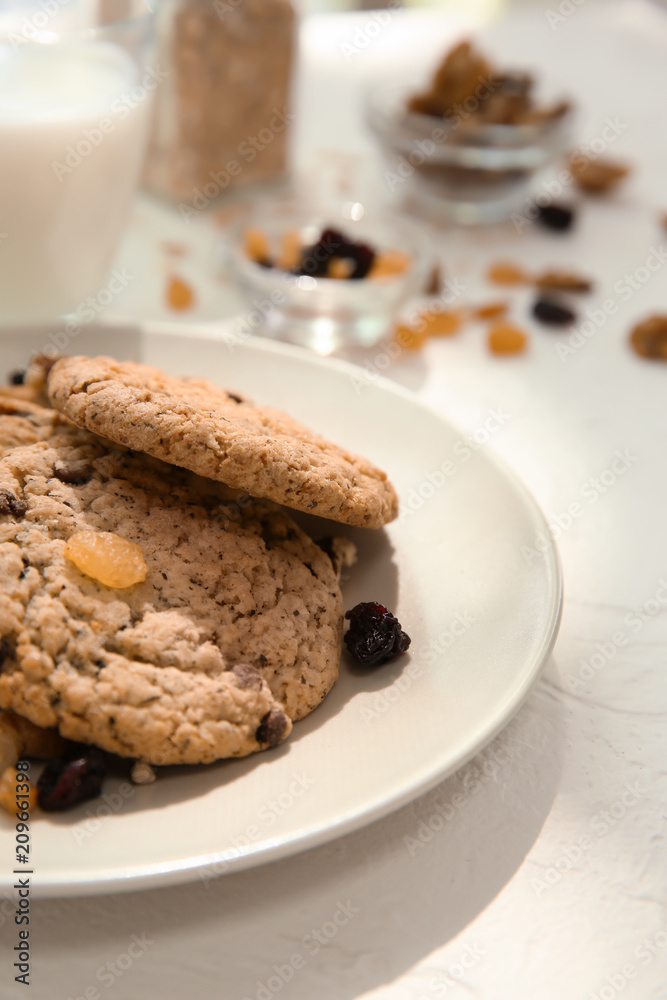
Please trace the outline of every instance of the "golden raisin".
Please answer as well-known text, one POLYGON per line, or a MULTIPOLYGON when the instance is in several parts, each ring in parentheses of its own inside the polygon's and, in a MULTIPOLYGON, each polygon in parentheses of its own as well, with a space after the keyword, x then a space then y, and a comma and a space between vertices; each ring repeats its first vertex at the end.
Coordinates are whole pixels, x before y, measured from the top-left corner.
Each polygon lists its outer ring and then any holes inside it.
POLYGON ((634 351, 643 358, 652 359, 667 360, 667 315, 661 314, 655 314, 635 326, 631 332, 630 343, 634 351))
MULTIPOLYGON (((10 814, 15 815, 17 811, 17 775, 20 774, 21 784, 25 783, 25 771, 17 772, 13 765, 4 769, 0 774, 0 806, 10 814)), ((31 811, 37 803, 37 790, 31 784, 27 793, 22 788, 19 797, 22 804, 28 799, 28 811, 31 811)))
POLYGON ((490 282, 500 285, 516 285, 528 282, 530 278, 522 268, 508 261, 500 261, 490 267, 486 276, 490 282))
POLYGON ((438 336, 449 336, 455 334, 461 328, 463 321, 463 313, 459 310, 425 309, 421 314, 419 329, 425 337, 438 336))
POLYGON ((472 313, 472 318, 482 320, 491 319, 495 319, 505 315, 508 309, 508 303, 505 301, 497 301, 476 307, 472 313))
POLYGON ((501 321, 493 324, 488 331, 488 346, 492 353, 501 355, 522 353, 527 345, 527 336, 519 327, 507 322, 501 321))
POLYGON ((190 285, 181 278, 175 275, 171 275, 168 280, 166 297, 169 307, 178 311, 185 310, 191 307, 194 302, 194 293, 190 285))
POLYGON ((265 233, 257 227, 247 227, 244 233, 244 251, 247 257, 254 261, 259 262, 267 260, 270 256, 268 239, 265 233))
POLYGON ((395 329, 394 338, 403 349, 410 350, 416 350, 422 347, 425 341, 426 337, 420 330, 413 326, 408 324, 398 324, 395 329))
POLYGON ((405 272, 409 268, 411 260, 410 255, 398 250, 388 250, 375 255, 368 277, 376 279, 379 278, 391 277, 405 272))
POLYGON ((132 586, 145 580, 147 575, 147 567, 140 546, 113 533, 84 530, 72 535, 66 545, 64 554, 81 572, 107 586, 120 589, 132 586))
MULTIPOLYGON (((279 256, 277 262, 277 266, 283 270, 288 271, 292 270, 297 267, 301 259, 302 247, 300 235, 298 231, 294 230, 288 230, 282 236, 279 256)), ((265 248, 265 258, 268 257, 268 244, 265 248)))
POLYGON ((326 277, 334 279, 348 279, 350 276, 354 267, 354 262, 349 259, 336 257, 332 257, 328 260, 326 277))

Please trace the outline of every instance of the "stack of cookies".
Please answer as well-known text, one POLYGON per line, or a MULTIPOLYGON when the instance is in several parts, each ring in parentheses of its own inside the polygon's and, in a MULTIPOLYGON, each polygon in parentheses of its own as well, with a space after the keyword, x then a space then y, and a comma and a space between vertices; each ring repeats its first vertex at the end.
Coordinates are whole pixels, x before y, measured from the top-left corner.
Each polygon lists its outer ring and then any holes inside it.
POLYGON ((341 538, 317 545, 294 521, 284 506, 348 524, 377 528, 397 515, 397 496, 382 470, 318 436, 286 415, 201 379, 170 377, 152 367, 104 358, 62 357, 43 373, 42 385, 0 391, 0 704, 40 727, 56 727, 63 737, 155 765, 206 763, 275 746, 289 735, 293 723, 318 706, 338 677, 344 612, 338 578, 342 564, 353 561, 353 546, 341 538))

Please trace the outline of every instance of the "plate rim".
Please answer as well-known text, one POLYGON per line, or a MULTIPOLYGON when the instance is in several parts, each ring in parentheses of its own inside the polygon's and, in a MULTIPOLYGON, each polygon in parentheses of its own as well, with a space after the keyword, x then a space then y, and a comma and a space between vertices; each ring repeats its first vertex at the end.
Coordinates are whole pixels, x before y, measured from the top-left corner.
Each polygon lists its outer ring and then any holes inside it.
MULTIPOLYGON (((66 898, 138 891, 184 884, 192 881, 211 866, 225 864, 225 870, 210 877, 216 878, 257 867, 316 848, 376 822, 425 794, 462 768, 492 741, 508 724, 521 707, 541 674, 556 642, 563 613, 563 574, 561 558, 555 540, 551 539, 544 571, 549 583, 549 613, 541 643, 530 669, 510 700, 473 741, 446 766, 431 768, 422 778, 389 797, 335 820, 311 826, 306 832, 294 834, 287 839, 248 845, 248 850, 233 848, 234 858, 227 860, 231 849, 169 862, 137 865, 121 873, 116 869, 100 870, 96 877, 72 881, 71 872, 65 877, 53 876, 32 886, 35 898, 66 898)), ((224 342, 224 330, 234 320, 186 324, 168 320, 92 322, 86 330, 109 333, 111 329, 134 330, 142 341, 147 336, 224 342)), ((335 369, 341 374, 366 380, 361 366, 342 358, 320 356, 302 347, 252 335, 234 344, 242 350, 265 355, 277 355, 326 370, 335 369)), ((549 525, 546 515, 528 487, 507 461, 486 443, 483 447, 484 456, 509 483, 545 528, 549 525)), ((368 383, 417 407, 455 432, 461 432, 459 426, 406 387, 380 374, 368 383)), ((0 338, 16 337, 16 329, 0 329, 0 338)), ((45 329, 45 324, 30 325, 31 333, 45 329)))

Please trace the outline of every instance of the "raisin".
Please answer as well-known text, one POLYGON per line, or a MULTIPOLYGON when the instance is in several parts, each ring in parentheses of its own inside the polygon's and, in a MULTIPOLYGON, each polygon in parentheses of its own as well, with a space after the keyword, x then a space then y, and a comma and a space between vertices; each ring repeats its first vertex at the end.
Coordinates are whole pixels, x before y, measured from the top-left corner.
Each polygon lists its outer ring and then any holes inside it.
POLYGON ((27 374, 25 369, 18 369, 9 373, 8 377, 8 381, 10 385, 18 386, 24 384, 26 374, 27 374))
POLYGON ((368 666, 376 666, 390 661, 402 654, 409 648, 411 639, 402 629, 398 621, 385 606, 375 602, 365 602, 357 605, 344 615, 350 622, 350 627, 343 638, 351 655, 359 662, 368 666))
POLYGON ((257 742, 266 744, 270 747, 274 747, 281 743, 284 738, 287 727, 287 716, 282 711, 276 710, 270 710, 262 719, 259 726, 256 731, 256 738, 257 742))
POLYGON ((497 321, 489 328, 487 342, 491 352, 498 355, 504 355, 521 353, 525 350, 528 342, 526 335, 523 330, 511 323, 504 321, 497 321))
POLYGON ((104 752, 91 746, 72 759, 58 757, 49 761, 44 768, 37 784, 39 806, 46 811, 59 811, 69 809, 84 801, 100 794, 107 769, 107 758, 104 752))
POLYGON ((538 299, 533 306, 532 311, 534 317, 544 324, 561 326, 571 324, 575 321, 576 317, 575 313, 570 309, 555 300, 543 297, 538 299))
POLYGON ((92 467, 86 463, 82 462, 75 462, 69 465, 57 460, 54 466, 54 476, 62 482, 67 484, 76 485, 82 485, 86 483, 91 479, 93 471, 92 467))
POLYGON ((23 516, 27 510, 27 504, 23 500, 18 498, 11 490, 4 488, 0 488, 0 514, 12 514, 18 517, 23 516))
POLYGON ((538 210, 537 220, 545 227, 554 231, 565 231, 571 228, 575 218, 575 213, 573 209, 564 205, 552 204, 540 207, 538 210))
POLYGON ((110 532, 97 532, 85 530, 72 534, 65 547, 64 554, 77 568, 81 572, 107 586, 115 588, 126 588, 142 582, 146 579, 148 570, 142 551, 139 545, 110 532))

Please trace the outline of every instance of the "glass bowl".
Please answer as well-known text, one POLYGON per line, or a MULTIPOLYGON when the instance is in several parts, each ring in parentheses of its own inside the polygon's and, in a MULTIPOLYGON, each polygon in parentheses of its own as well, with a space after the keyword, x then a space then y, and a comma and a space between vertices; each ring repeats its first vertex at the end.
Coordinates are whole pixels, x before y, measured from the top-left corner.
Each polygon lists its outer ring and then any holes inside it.
POLYGON ((399 311, 406 301, 423 290, 433 265, 433 253, 428 236, 418 225, 399 215, 374 213, 357 201, 312 208, 297 202, 261 203, 229 229, 222 247, 223 260, 247 301, 249 310, 246 323, 240 322, 239 330, 271 337, 307 347, 324 356, 346 347, 371 347, 387 336, 399 311), (398 250, 409 256, 408 266, 399 274, 358 279, 317 277, 307 274, 297 275, 276 267, 263 266, 247 255, 244 243, 249 228, 261 230, 275 252, 286 232, 298 233, 302 247, 314 246, 325 229, 336 229, 351 240, 368 244, 376 251, 398 250))
POLYGON ((569 147, 573 114, 569 104, 563 100, 563 113, 541 123, 517 125, 497 124, 472 124, 464 119, 446 120, 406 110, 406 102, 415 89, 390 85, 375 88, 368 95, 366 105, 366 121, 380 147, 386 163, 385 180, 389 191, 395 195, 402 192, 420 202, 430 213, 435 212, 446 219, 464 224, 481 224, 501 221, 509 217, 528 195, 535 174, 552 162, 569 147))

